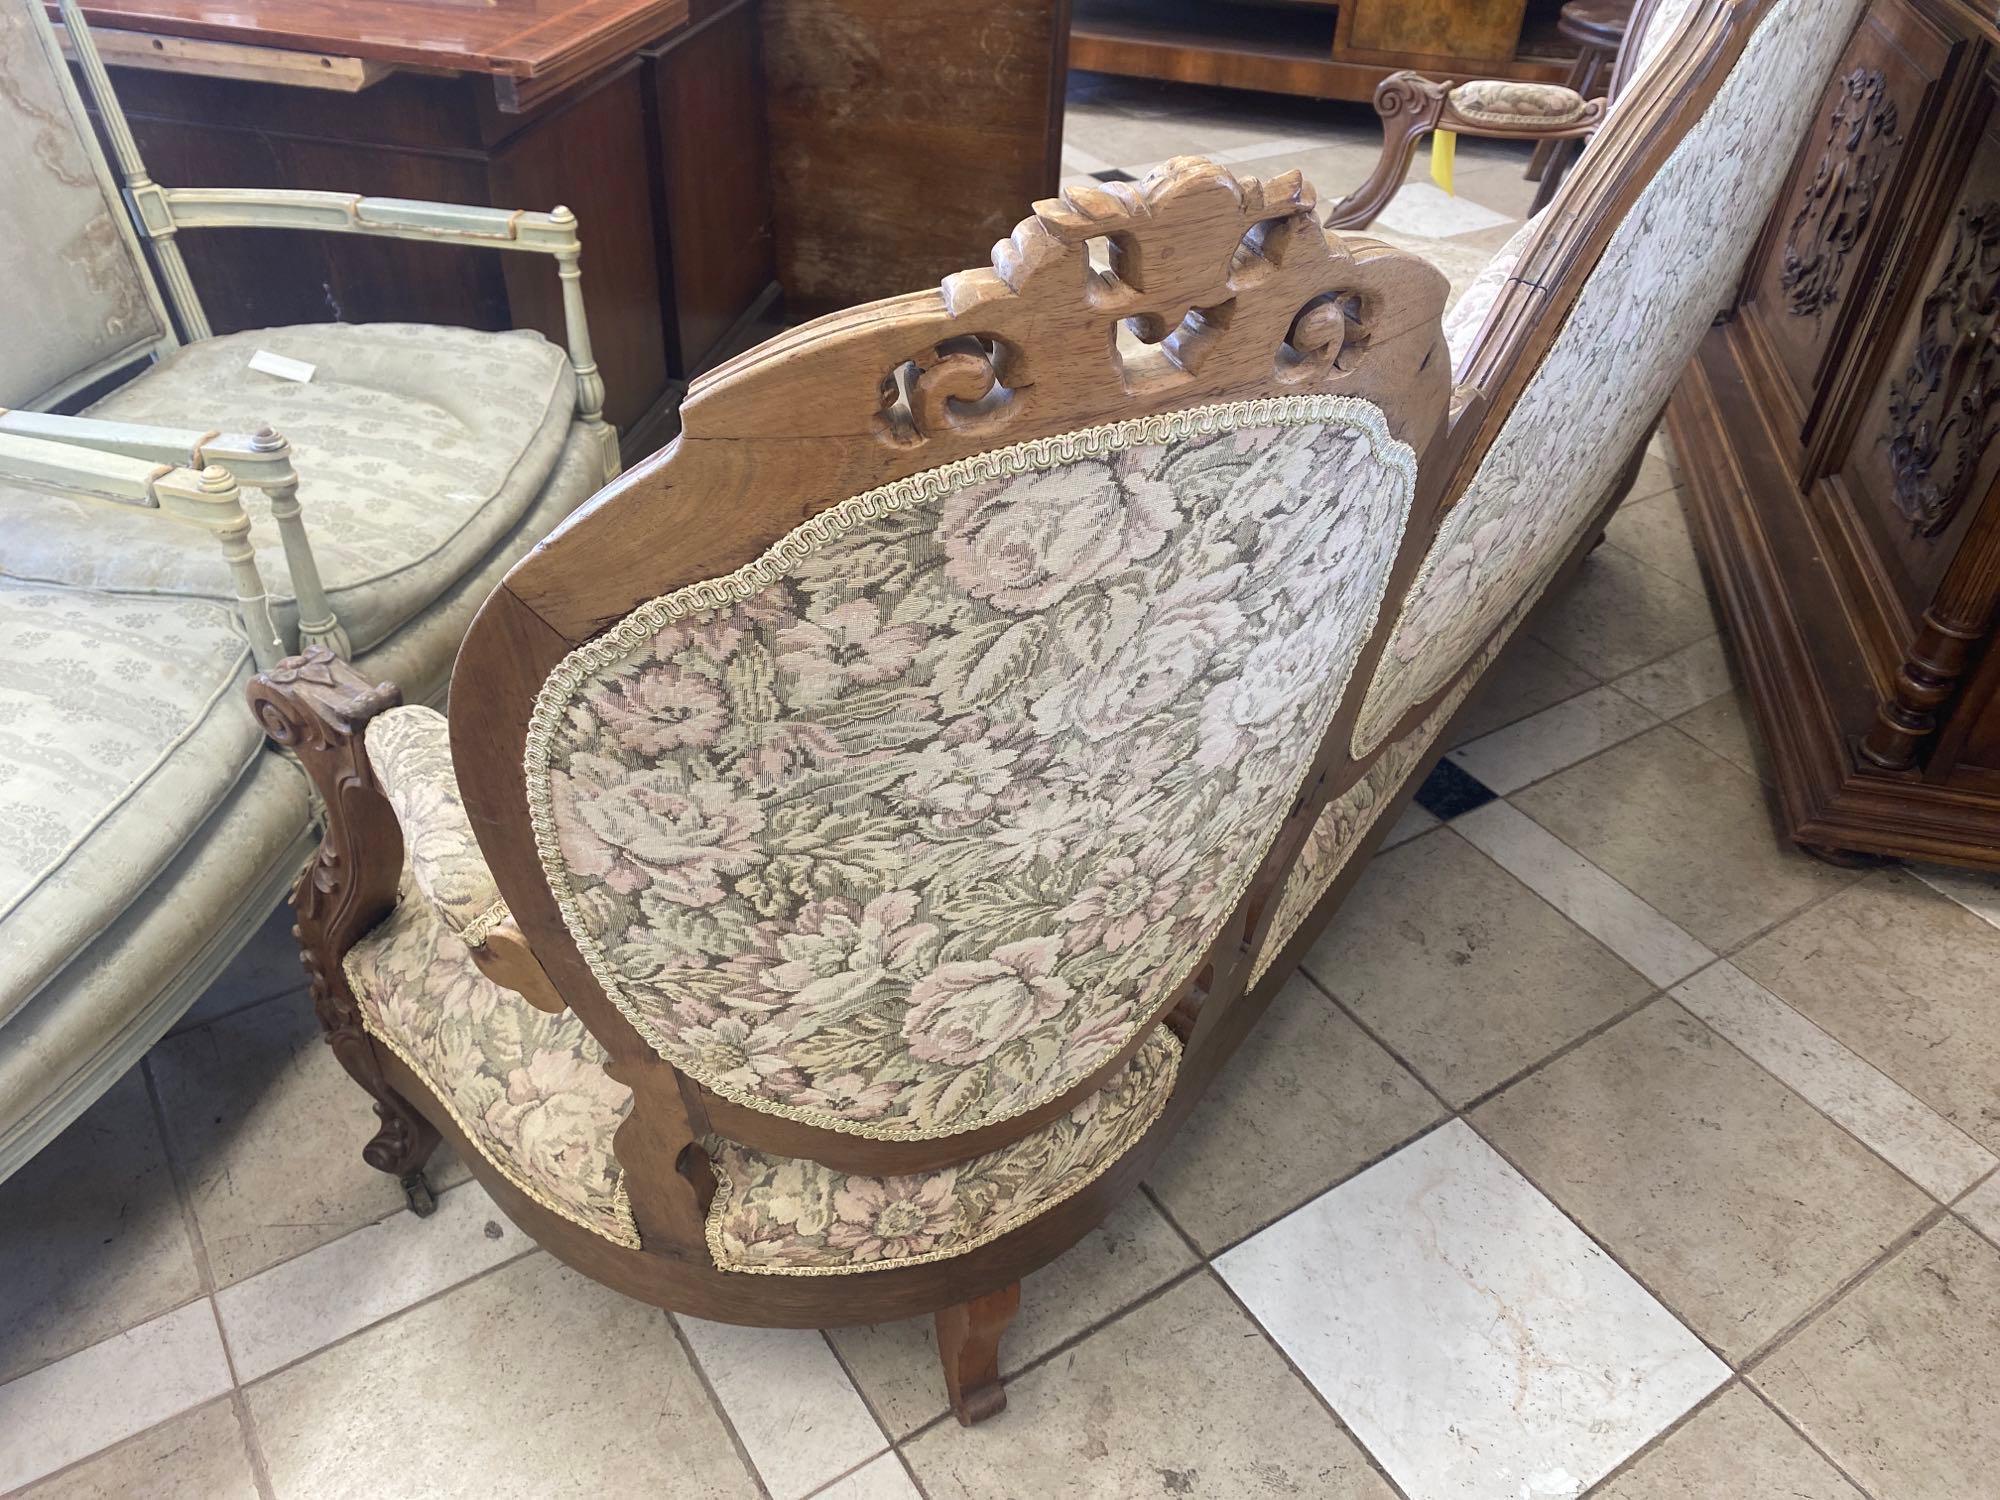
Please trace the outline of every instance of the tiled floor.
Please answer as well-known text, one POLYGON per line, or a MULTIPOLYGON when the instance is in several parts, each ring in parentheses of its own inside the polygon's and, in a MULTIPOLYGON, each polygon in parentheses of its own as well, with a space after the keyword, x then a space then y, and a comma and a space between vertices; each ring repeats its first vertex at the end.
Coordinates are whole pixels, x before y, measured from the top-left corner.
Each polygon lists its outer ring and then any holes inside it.
MULTIPOLYGON (((1072 1253, 1033 1278, 1005 1349, 1008 1412, 970 1433, 949 1422, 926 1321, 821 1334, 747 1331, 669 1317, 589 1283, 532 1246, 452 1161, 438 1163, 439 1213, 420 1222, 357 1156, 370 1112, 315 1035, 280 919, 141 1068, 0 1191, 0 1489, 48 1497, 755 1496, 890 1500, 919 1496, 1703 1497, 1947 1500, 1994 1493, 2000 1445, 2000 882, 1941 871, 1842 872, 1791 853, 1772 833, 1760 751, 1690 550, 1670 467, 1656 454, 1569 595, 1494 669, 1444 776, 1403 819, 1330 930, 1138 1195, 1072 1253)), ((1301 161, 1327 198, 1356 182, 1374 155, 1371 116, 1106 84, 1078 91, 1067 162, 1078 173, 1141 169, 1175 150, 1205 150, 1251 168, 1301 161)), ((1426 198, 1420 216, 1479 237, 1526 202, 1517 159, 1465 142, 1458 185, 1482 212, 1426 198)))

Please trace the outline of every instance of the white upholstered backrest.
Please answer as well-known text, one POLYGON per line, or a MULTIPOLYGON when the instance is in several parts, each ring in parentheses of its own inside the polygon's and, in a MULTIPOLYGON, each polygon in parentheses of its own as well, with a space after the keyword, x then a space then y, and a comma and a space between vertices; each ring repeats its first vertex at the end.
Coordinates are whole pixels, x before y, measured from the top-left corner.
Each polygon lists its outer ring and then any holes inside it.
POLYGON ((172 338, 165 311, 40 0, 0 0, 0 309, 0 406, 40 407, 172 338))
MULTIPOLYGON (((1727 300, 1861 7, 1861 0, 1776 0, 1704 111, 1622 216, 1563 323, 1463 492, 1455 499, 1404 602, 1354 731, 1353 752, 1364 756, 1385 740, 1410 711, 1445 687, 1518 604, 1538 593, 1573 547, 1660 410, 1701 335, 1727 300)), ((1707 45, 1704 24, 1662 59, 1665 66, 1707 45)), ((1599 139, 1602 152, 1620 126, 1615 121, 1599 139)), ((1561 210, 1574 180, 1551 208, 1561 210)))

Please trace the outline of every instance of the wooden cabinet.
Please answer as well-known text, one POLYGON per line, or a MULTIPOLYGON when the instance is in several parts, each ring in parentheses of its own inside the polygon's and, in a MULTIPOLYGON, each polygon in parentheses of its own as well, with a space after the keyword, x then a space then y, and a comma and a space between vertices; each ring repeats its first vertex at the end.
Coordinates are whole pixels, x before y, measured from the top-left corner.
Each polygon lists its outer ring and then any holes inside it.
POLYGON ((1410 68, 1450 76, 1564 82, 1575 60, 1576 47, 1555 34, 1561 0, 1076 0, 1070 47, 1071 66, 1109 73, 1358 101, 1370 100, 1383 77, 1410 68))
POLYGON ((1955 0, 1877 0, 1860 22, 1728 314, 1708 335, 1669 407, 1669 428, 1688 479, 1695 534, 1745 669, 1792 836, 1806 846, 2000 867, 2000 650, 1994 649, 2000 589, 2000 160, 2000 31, 1989 16, 1955 0))
MULTIPOLYGON (((468 9, 440 0, 329 5, 320 0, 254 0, 226 13, 191 0, 104 0, 84 6, 87 18, 108 37, 112 79, 153 176, 166 185, 323 189, 511 208, 571 207, 582 233, 585 299, 610 418, 629 462, 671 438, 687 380, 730 351, 731 332, 774 293, 775 258, 757 70, 758 16, 754 0, 498 0, 468 9)), ((544 259, 333 235, 249 230, 184 235, 183 253, 217 332, 311 321, 423 321, 483 328, 534 327, 560 344, 564 325, 559 284, 544 259)))

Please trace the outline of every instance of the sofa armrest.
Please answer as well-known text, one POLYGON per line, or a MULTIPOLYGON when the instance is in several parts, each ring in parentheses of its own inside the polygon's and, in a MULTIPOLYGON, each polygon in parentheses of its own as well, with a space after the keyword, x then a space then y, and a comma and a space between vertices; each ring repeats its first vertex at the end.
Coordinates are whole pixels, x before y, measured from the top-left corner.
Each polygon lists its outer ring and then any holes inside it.
POLYGON ((446 718, 436 710, 422 705, 388 708, 368 723, 363 744, 377 783, 394 809, 405 843, 412 882, 448 929, 470 948, 481 945, 491 930, 508 919, 508 911, 479 847, 460 798, 452 762, 446 718))
POLYGON ((1488 138, 1546 140, 1579 137, 1593 133, 1605 116, 1606 100, 1586 100, 1565 86, 1486 80, 1453 83, 1406 71, 1384 78, 1373 98, 1385 132, 1381 154, 1373 171, 1355 192, 1335 203, 1324 223, 1335 230, 1364 228, 1387 206, 1404 182, 1418 142, 1430 132, 1444 130, 1488 138))
POLYGON ((0 429, 0 478, 23 486, 132 509, 154 510, 172 519, 201 526, 216 535, 235 587, 239 615, 259 669, 272 667, 283 653, 249 536, 251 527, 234 477, 223 467, 212 465, 196 468, 134 456, 109 448, 54 441, 0 429))

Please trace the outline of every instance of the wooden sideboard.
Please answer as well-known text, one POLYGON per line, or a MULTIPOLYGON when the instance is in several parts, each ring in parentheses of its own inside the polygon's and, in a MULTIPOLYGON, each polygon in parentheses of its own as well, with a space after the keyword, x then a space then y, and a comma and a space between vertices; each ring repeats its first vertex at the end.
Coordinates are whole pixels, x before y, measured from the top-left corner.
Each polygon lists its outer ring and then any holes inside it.
POLYGON ((2000 33, 1992 11, 1951 0, 1877 0, 1858 26, 1730 311, 1707 336, 1668 408, 1669 431, 1688 481, 1692 527, 1745 670, 1791 837, 1820 852, 1895 855, 2000 869, 2000 650, 1994 649, 2000 590, 2000 232, 2000 33))
POLYGON ((1555 33, 1561 0, 1076 0, 1070 47, 1071 66, 1106 73, 1355 101, 1369 101, 1383 78, 1405 68, 1452 76, 1564 82, 1574 63, 1578 48, 1555 33))
MULTIPOLYGON (((757 13, 753 0, 497 0, 470 6, 436 0, 251 0, 223 9, 200 0, 86 0, 85 13, 105 48, 113 82, 153 176, 169 185, 311 188, 502 207, 573 208, 583 233, 585 298, 608 405, 629 461, 671 437, 687 379, 725 353, 730 331, 766 297, 776 279, 763 125, 757 102, 757 13)), ((532 327, 561 342, 563 317, 557 280, 534 258, 352 237, 249 230, 183 236, 187 263, 217 331, 313 321, 424 321, 485 328, 532 327)))

